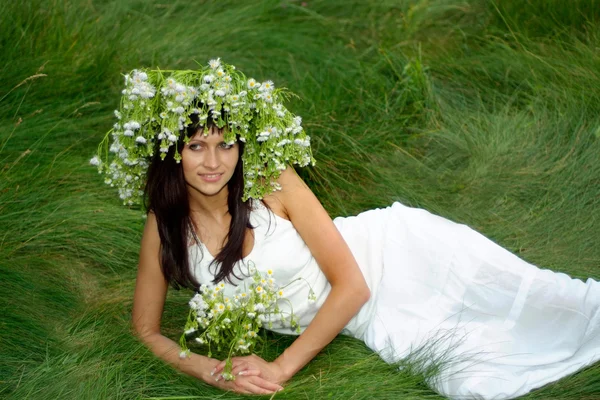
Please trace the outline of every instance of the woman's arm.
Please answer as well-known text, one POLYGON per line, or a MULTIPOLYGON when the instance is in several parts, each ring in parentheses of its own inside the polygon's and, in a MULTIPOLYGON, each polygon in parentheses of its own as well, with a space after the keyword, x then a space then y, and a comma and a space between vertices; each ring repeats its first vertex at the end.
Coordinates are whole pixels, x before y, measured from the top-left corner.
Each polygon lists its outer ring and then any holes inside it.
MULTIPOLYGON (((260 370, 262 376, 274 382, 281 383, 289 379, 321 351, 325 346, 331 342, 356 314, 369 298, 370 291, 359 267, 348 246, 317 198, 291 167, 282 172, 279 182, 283 189, 265 199, 271 208, 284 211, 306 244, 331 285, 331 290, 324 303, 304 332, 272 363, 267 363, 255 356, 238 358, 238 362, 234 364, 233 372, 260 370)), ((220 363, 216 370, 220 371, 224 364, 220 363)))
POLYGON ((161 334, 160 326, 168 285, 161 270, 159 262, 160 242, 156 219, 154 213, 149 213, 142 238, 139 263, 134 298, 132 316, 132 326, 140 340, 157 356, 183 372, 210 384, 226 390, 232 390, 242 393, 268 394, 281 389, 279 385, 269 382, 262 378, 249 375, 233 382, 216 381, 210 373, 220 361, 192 353, 187 357, 182 359, 178 356, 181 350, 178 344, 161 334))
POLYGON ((370 291, 359 267, 348 246, 318 199, 291 167, 282 172, 280 182, 283 189, 274 196, 281 202, 288 217, 308 247, 332 287, 324 303, 304 332, 274 361, 281 369, 285 380, 290 378, 320 352, 326 345, 330 343, 358 312, 370 297, 370 291))

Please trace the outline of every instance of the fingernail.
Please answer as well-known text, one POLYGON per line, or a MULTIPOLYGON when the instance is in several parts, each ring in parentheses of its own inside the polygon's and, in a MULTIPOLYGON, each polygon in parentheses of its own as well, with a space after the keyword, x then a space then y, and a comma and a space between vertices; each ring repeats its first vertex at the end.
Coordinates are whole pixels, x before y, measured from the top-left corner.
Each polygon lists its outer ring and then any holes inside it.
POLYGON ((246 371, 241 371, 237 374, 240 375, 245 375, 246 373, 246 371))
POLYGON ((216 370, 216 369, 217 368, 213 369, 210 373, 211 376, 213 376, 216 370))

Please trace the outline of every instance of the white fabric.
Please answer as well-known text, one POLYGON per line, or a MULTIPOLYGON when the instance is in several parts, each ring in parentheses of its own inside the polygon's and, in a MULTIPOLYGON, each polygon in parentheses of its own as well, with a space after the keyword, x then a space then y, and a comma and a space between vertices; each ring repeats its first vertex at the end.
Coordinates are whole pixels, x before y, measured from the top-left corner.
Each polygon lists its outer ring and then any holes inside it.
MULTIPOLYGON (((540 269, 524 261, 468 227, 418 209, 395 203, 387 208, 368 211, 354 217, 336 218, 334 222, 351 249, 371 289, 371 299, 350 322, 342 333, 361 339, 387 362, 396 362, 416 352, 426 350, 429 358, 442 360, 441 371, 430 384, 441 394, 458 399, 507 399, 516 397, 574 372, 600 359, 600 284, 590 278, 586 283, 563 274, 540 269)), ((290 222, 275 215, 258 202, 251 214, 251 222, 255 228, 254 250, 236 268, 239 277, 244 264, 253 261, 259 270, 273 269, 276 280, 282 285, 289 284, 284 294, 290 301, 303 329, 308 325, 330 291, 330 286, 308 249, 290 222), (314 305, 308 302, 307 281, 318 296, 314 305)), ((215 271, 208 268, 212 257, 205 246, 190 247, 191 264, 200 283, 211 282, 215 271)), ((283 333, 292 333, 287 328, 277 325, 273 330, 283 333)), ((226 290, 231 295, 236 287, 228 284, 226 290)))

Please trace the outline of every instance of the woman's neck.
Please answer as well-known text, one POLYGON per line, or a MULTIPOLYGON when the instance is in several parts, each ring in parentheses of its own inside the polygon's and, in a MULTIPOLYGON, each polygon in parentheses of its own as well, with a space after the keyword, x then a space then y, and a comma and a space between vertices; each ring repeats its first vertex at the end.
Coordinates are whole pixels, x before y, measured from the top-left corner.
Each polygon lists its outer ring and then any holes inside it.
POLYGON ((190 214, 212 219, 217 222, 221 222, 227 216, 229 211, 228 200, 228 190, 224 190, 213 196, 206 196, 195 193, 190 193, 189 198, 189 204, 190 214))

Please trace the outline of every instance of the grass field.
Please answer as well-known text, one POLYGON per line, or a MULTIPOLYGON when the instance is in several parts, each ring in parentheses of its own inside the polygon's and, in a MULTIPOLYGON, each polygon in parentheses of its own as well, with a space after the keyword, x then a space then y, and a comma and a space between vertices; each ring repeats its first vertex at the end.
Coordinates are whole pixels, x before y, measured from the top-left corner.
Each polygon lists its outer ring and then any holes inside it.
MULTIPOLYGON (((112 126, 122 84, 122 74, 136 67, 189 68, 217 56, 259 80, 270 79, 301 96, 288 107, 303 117, 306 130, 312 135, 317 166, 301 173, 332 215, 349 215, 398 200, 470 225, 532 263, 583 278, 600 278, 600 106, 600 0, 386 0, 370 1, 342 0, 286 1, 31 0, 0 2, 0 259, 0 396, 9 399, 232 399, 242 396, 220 392, 163 364, 130 335, 129 321, 142 222, 139 210, 126 209, 88 163, 104 133, 112 126)), ((293 379, 279 398, 392 399, 439 398, 410 367, 400 372, 382 362, 358 341, 339 337, 293 379)), ((529 399, 600 399, 600 364, 525 396, 529 399)), ((170 292, 164 316, 165 335, 178 339, 186 317, 186 303, 190 292, 170 292)), ((272 358, 293 340, 288 337, 269 334, 261 354, 272 358)))

